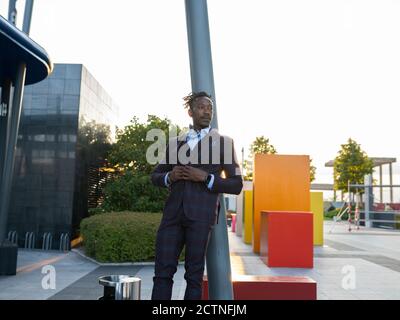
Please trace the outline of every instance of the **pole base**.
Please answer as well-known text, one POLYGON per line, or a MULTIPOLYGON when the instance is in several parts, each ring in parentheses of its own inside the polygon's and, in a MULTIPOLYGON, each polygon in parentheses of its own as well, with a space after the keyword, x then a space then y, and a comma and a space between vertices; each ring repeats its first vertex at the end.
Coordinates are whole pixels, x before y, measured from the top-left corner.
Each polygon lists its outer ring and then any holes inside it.
POLYGON ((16 275, 17 266, 17 262, 18 246, 6 240, 2 243, 0 243, 0 276, 3 276, 8 275, 6 276, 16 275))

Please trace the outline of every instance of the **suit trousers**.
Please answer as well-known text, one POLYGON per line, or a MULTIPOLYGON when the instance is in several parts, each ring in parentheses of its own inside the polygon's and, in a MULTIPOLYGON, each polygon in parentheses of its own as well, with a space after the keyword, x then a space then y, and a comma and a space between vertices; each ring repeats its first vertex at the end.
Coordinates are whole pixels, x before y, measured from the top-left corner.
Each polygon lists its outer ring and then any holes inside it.
POLYGON ((208 222, 196 221, 188 219, 185 215, 182 204, 175 216, 163 216, 157 233, 156 242, 155 272, 153 280, 152 300, 171 300, 174 274, 176 274, 179 257, 184 246, 185 246, 185 273, 184 277, 187 283, 184 300, 200 300, 202 293, 202 286, 205 263, 205 256, 213 225, 208 222))

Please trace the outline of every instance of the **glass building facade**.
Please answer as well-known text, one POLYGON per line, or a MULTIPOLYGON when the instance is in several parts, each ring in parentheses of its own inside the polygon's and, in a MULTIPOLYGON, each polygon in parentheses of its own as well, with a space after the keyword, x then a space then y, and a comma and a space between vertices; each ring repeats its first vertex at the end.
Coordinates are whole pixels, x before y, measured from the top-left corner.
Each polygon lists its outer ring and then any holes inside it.
POLYGON ((17 231, 19 247, 24 247, 26 234, 34 232, 35 240, 35 248, 41 248, 44 234, 49 233, 53 236, 52 249, 58 249, 60 236, 67 233, 70 239, 76 236, 81 219, 88 215, 88 202, 91 185, 90 175, 99 171, 104 164, 104 157, 112 142, 119 110, 110 97, 82 64, 56 64, 52 76, 37 84, 25 87, 23 106, 20 124, 8 222, 8 231, 17 231))

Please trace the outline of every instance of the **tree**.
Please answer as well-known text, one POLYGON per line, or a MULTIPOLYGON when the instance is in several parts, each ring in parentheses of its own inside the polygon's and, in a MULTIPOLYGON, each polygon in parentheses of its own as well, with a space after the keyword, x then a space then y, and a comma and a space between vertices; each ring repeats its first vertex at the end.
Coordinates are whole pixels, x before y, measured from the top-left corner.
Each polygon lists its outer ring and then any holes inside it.
POLYGON ((80 126, 78 130, 77 149, 80 163, 83 161, 89 165, 92 165, 97 163, 106 161, 105 156, 110 152, 111 148, 111 130, 108 125, 96 123, 95 121, 86 122, 83 116, 80 121, 80 126))
POLYGON ((168 189, 161 189, 152 185, 150 179, 150 175, 130 170, 127 170, 116 178, 106 184, 104 191, 105 196, 104 201, 101 207, 101 211, 110 212, 130 211, 139 212, 161 212, 168 194, 168 189))
POLYGON ((316 168, 312 163, 312 158, 310 158, 310 182, 313 182, 315 180, 316 174, 316 168))
POLYGON ((119 172, 118 176, 107 184, 104 190, 105 195, 102 207, 105 211, 120 211, 161 212, 168 193, 168 189, 161 189, 152 185, 150 179, 150 175, 155 166, 147 161, 146 156, 147 148, 155 142, 153 141, 146 141, 146 137, 149 130, 154 129, 160 129, 164 132, 167 142, 169 138, 169 130, 175 127, 177 135, 182 130, 177 126, 172 125, 170 120, 166 118, 162 119, 153 115, 149 115, 146 123, 139 122, 138 118, 134 117, 129 125, 122 129, 117 129, 117 142, 113 145, 108 157, 110 164, 119 172))
MULTIPOLYGON (((256 139, 252 143, 250 147, 250 158, 253 159, 255 154, 276 154, 277 152, 276 148, 270 143, 269 138, 265 138, 264 136, 256 137, 256 139)), ((252 169, 253 160, 245 160, 243 166, 246 171, 246 176, 245 174, 244 180, 253 181, 253 167, 252 169)), ((315 180, 316 171, 316 167, 312 163, 312 159, 310 159, 310 182, 315 180)))
POLYGON ((74 213, 72 221, 74 235, 79 226, 81 220, 87 216, 89 210, 97 206, 102 200, 101 186, 106 177, 104 176, 100 179, 103 167, 107 166, 107 155, 111 149, 111 130, 109 126, 104 124, 96 123, 96 121, 86 121, 82 116, 79 122, 78 135, 76 143, 76 162, 75 169, 80 179, 75 179, 75 189, 78 190, 74 199, 74 213))
POLYGON ((274 146, 269 142, 269 138, 266 138, 263 136, 259 137, 256 137, 256 138, 252 143, 250 147, 250 158, 253 160, 245 160, 243 166, 244 164, 244 169, 246 170, 246 174, 244 178, 244 180, 249 180, 250 182, 253 178, 253 170, 252 165, 255 153, 256 154, 276 154, 277 152, 274 146))
POLYGON ((148 115, 147 123, 140 123, 138 118, 134 116, 130 123, 130 124, 123 129, 117 129, 116 137, 117 143, 113 145, 112 149, 109 155, 109 160, 111 164, 123 171, 128 170, 149 174, 150 174, 155 166, 147 162, 146 155, 147 148, 155 142, 151 141, 146 141, 146 134, 152 129, 161 129, 165 134, 168 142, 170 128, 175 128, 178 135, 181 130, 178 126, 172 125, 170 120, 166 118, 162 119, 154 115, 148 115))
MULTIPOLYGON (((373 162, 361 148, 357 142, 349 138, 347 144, 341 145, 341 149, 334 161, 334 186, 335 190, 340 190, 344 192, 348 192, 348 181, 352 184, 364 184, 364 176, 373 172, 373 162)), ((349 192, 357 192, 356 188, 351 188, 349 192)))
POLYGON ((256 137, 256 138, 253 142, 250 147, 250 153, 252 158, 254 158, 254 154, 276 154, 277 152, 274 146, 269 142, 269 138, 266 138, 263 136, 259 137, 256 137))

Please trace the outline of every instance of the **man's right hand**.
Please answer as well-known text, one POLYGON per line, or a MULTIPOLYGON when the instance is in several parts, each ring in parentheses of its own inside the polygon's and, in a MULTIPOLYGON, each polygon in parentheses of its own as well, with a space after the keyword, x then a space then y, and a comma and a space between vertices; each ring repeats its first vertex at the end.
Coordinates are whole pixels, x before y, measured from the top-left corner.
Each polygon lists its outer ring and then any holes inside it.
POLYGON ((169 178, 171 182, 173 182, 184 179, 184 166, 174 166, 173 170, 169 173, 169 178))

